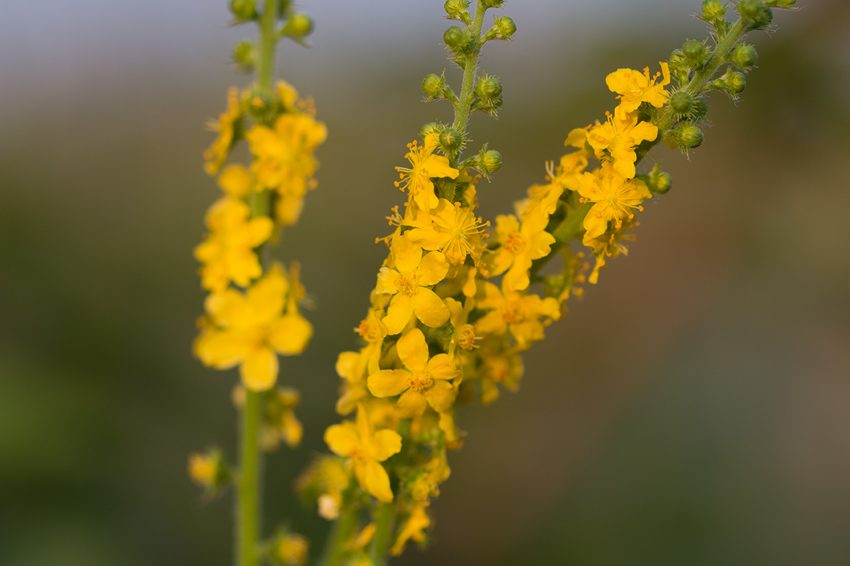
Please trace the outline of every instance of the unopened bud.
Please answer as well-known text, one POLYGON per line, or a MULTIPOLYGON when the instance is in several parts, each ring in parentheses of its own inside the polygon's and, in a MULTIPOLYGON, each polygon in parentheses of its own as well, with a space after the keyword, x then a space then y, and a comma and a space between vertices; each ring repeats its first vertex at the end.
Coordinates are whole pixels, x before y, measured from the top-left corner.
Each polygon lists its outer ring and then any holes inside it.
POLYGON ((489 77, 479 81, 476 86, 476 93, 483 98, 493 98, 501 94, 502 90, 502 86, 498 78, 493 77, 489 77))
POLYGON ((668 192, 672 185, 672 179, 671 175, 665 172, 660 172, 656 175, 652 175, 651 182, 649 186, 651 192, 659 194, 664 194, 668 192))
POLYGON ((692 96, 688 93, 684 91, 679 91, 670 96, 670 105, 674 111, 680 114, 684 114, 691 110, 693 102, 692 96))
POLYGON ((466 41, 466 36, 460 28, 456 26, 450 26, 444 34, 444 40, 446 44, 454 49, 457 49, 463 47, 466 41))
POLYGON ((447 153, 451 153, 459 148, 463 140, 461 135, 456 129, 448 128, 439 133, 439 141, 442 147, 447 153))
POLYGON ((724 6, 722 0, 704 0, 702 4, 702 9, 703 13, 706 18, 713 18, 722 14, 724 6))
POLYGON ((681 146, 685 148, 692 149, 699 147, 703 143, 704 136, 701 130, 697 126, 688 125, 679 129, 678 134, 678 140, 681 146))
POLYGON ((687 61, 693 65, 698 66, 702 65, 705 61, 707 53, 705 44, 701 41, 697 40, 688 40, 683 44, 682 51, 687 61))
POLYGON ((420 131, 420 136, 423 138, 432 133, 438 133, 438 126, 436 122, 431 122, 423 125, 420 131))
POLYGON ((728 72, 726 78, 726 82, 728 89, 734 93, 742 93, 746 86, 746 79, 745 75, 739 72, 728 72))
POLYGON ((694 98, 692 102, 692 110, 691 114, 696 120, 700 120, 706 116, 709 108, 708 99, 704 96, 699 96, 694 98))
POLYGON ((499 31, 500 35, 503 39, 509 39, 516 31, 516 26, 513 20, 510 17, 505 16, 497 18, 495 24, 499 31))
POLYGON ((742 69, 746 69, 753 66, 757 63, 758 57, 757 51, 752 45, 746 44, 739 44, 736 48, 732 55, 731 61, 738 67, 742 69))
POLYGON ((299 39, 308 36, 313 30, 314 24, 311 18, 305 14, 295 14, 288 20, 286 25, 283 30, 286 35, 299 39))
POLYGON ((488 172, 494 172, 500 169, 502 164, 502 157, 499 151, 494 150, 490 150, 485 153, 482 163, 483 168, 488 172))
POLYGON ((241 41, 234 46, 233 57, 235 62, 241 71, 249 72, 253 69, 256 62, 257 54, 256 46, 252 42, 245 40, 247 41, 241 41))
POLYGON ((482 0, 482 4, 484 9, 497 8, 501 8, 505 1, 506 0, 482 0))
POLYGON ((421 86, 423 93, 429 96, 435 96, 440 93, 442 80, 435 74, 429 74, 424 78, 421 86))
POLYGON ((762 0, 742 0, 738 5, 738 10, 740 14, 744 19, 752 21, 756 19, 761 11, 764 7, 762 0))
POLYGON ((461 0, 447 0, 444 5, 445 10, 448 18, 468 23, 469 18, 468 9, 468 2, 461 0))
POLYGON ((255 8, 255 0, 231 0, 230 5, 231 10, 235 17, 237 22, 241 23, 249 21, 255 18, 257 15, 255 8))

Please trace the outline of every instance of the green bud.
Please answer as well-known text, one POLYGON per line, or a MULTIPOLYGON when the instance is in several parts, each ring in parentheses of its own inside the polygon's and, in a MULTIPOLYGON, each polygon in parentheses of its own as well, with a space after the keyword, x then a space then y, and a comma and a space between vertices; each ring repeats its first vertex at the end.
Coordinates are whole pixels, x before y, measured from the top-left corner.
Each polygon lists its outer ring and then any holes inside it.
POLYGON ((257 14, 255 8, 255 0, 231 0, 230 5, 231 10, 235 17, 237 22, 241 23, 249 21, 257 17, 257 14))
POLYGON ((796 0, 773 0, 769 2, 768 1, 768 5, 775 7, 782 8, 791 8, 796 2, 796 0))
POLYGON ((485 154, 482 161, 482 165, 484 169, 488 172, 494 172, 500 169, 502 164, 502 157, 499 151, 493 150, 488 150, 485 154))
POLYGON ((680 128, 677 133, 677 138, 680 144, 683 148, 692 149, 699 147, 703 143, 704 136, 702 132, 698 127, 691 125, 687 125, 680 128))
POLYGON ((756 50, 752 45, 746 44, 740 44, 735 49, 732 55, 731 59, 734 64, 741 69, 746 69, 755 65, 758 60, 758 55, 756 50))
POLYGON ((722 15, 725 11, 723 2, 720 0, 704 0, 702 4, 702 10, 705 17, 709 19, 722 15))
POLYGON ((496 19, 495 25, 498 29, 501 38, 509 40, 516 31, 516 26, 513 20, 510 17, 504 16, 496 19))
POLYGON ((313 30, 314 24, 311 18, 305 14, 297 14, 289 18, 284 29, 284 34, 296 38, 303 38, 310 34, 313 30))
POLYGON ((456 26, 451 26, 443 35, 443 41, 445 41, 447 45, 453 49, 458 49, 464 46, 466 42, 466 35, 463 30, 456 26))
POLYGON ((751 29, 762 29, 770 25, 773 19, 773 14, 772 10, 768 8, 763 8, 752 21, 751 25, 751 29))
POLYGON ((485 10, 492 8, 501 8, 505 1, 506 0, 482 0, 482 4, 485 10))
POLYGON ((469 3, 468 0, 447 0, 444 5, 445 10, 449 19, 457 20, 469 24, 471 21, 468 12, 468 7, 469 3))
POLYGON ((682 51, 686 60, 694 66, 701 66, 705 61, 707 53, 706 46, 702 41, 696 40, 688 40, 683 44, 682 51))
POLYGON ((420 131, 420 135, 423 139, 428 135, 433 133, 437 133, 439 130, 439 125, 435 122, 431 122, 423 125, 420 131))
POLYGON ((728 89, 732 92, 737 94, 743 92, 746 86, 746 78, 744 74, 737 72, 734 71, 726 73, 726 82, 728 89))
POLYGON ((694 98, 692 102, 692 106, 691 117, 696 120, 700 120, 706 116, 709 108, 708 99, 704 96, 699 96, 694 98))
POLYGON ((476 85, 476 92, 480 97, 490 99, 499 96, 502 91, 502 86, 498 78, 494 77, 488 77, 478 81, 476 85))
POLYGON ((241 41, 234 46, 233 57, 235 62, 241 71, 249 72, 253 69, 256 62, 257 54, 257 50, 255 44, 247 40, 245 41, 241 41))
POLYGON ((671 175, 665 172, 659 172, 651 176, 651 182, 649 186, 651 192, 659 194, 664 194, 668 192, 672 185, 672 179, 671 175))
POLYGON ((435 74, 429 74, 424 79, 421 86, 423 93, 431 97, 434 97, 440 94, 442 83, 441 78, 435 74))
POLYGON ((744 19, 752 21, 756 19, 764 7, 762 0, 741 0, 737 7, 740 14, 744 19))
POLYGON ((439 134, 439 141, 444 151, 448 153, 452 153, 459 148, 463 140, 461 135, 458 131, 448 127, 439 134))
POLYGON ((691 110, 692 106, 692 96, 688 93, 684 91, 679 91, 670 96, 670 104, 674 111, 680 114, 684 114, 691 110))

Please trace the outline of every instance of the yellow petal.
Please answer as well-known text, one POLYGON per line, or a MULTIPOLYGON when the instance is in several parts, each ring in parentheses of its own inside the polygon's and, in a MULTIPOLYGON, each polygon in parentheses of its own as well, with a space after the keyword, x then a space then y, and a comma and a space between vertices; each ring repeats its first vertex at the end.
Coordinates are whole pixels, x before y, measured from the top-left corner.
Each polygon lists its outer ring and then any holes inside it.
POLYGON ((438 381, 429 389, 424 394, 425 398, 434 410, 441 413, 449 410, 454 403, 457 392, 455 388, 449 383, 445 381, 438 381))
POLYGON ((407 390, 399 399, 397 405, 398 409, 398 413, 401 418, 412 418, 421 415, 424 411, 426 407, 426 401, 424 396, 420 393, 412 390, 407 390))
POLYGON ((448 380, 453 379, 459 375, 460 373, 451 362, 447 354, 438 354, 429 360, 426 367, 426 371, 436 380, 448 380))
POLYGON ((495 334, 499 335, 504 333, 506 329, 506 325, 500 313, 496 311, 490 311, 482 318, 476 321, 475 326, 477 331, 483 334, 495 334))
POLYGON ((447 157, 435 155, 430 155, 425 161, 422 168, 427 172, 428 176, 433 178, 440 177, 447 177, 453 179, 457 178, 459 174, 458 170, 451 167, 447 157))
POLYGON ((370 391, 373 395, 380 398, 394 396, 399 394, 408 388, 407 379, 411 374, 404 370, 383 370, 369 376, 367 384, 370 391))
POLYGON ((576 128, 569 133, 567 138, 565 142, 565 146, 571 146, 576 147, 580 149, 584 148, 587 138, 587 129, 583 128, 576 128))
POLYGON ((345 422, 344 423, 330 426, 325 432, 324 437, 325 442, 334 453, 343 456, 347 456, 356 450, 360 446, 360 441, 353 423, 345 422))
POLYGON ((414 328, 405 334, 398 340, 397 345, 398 356, 404 365, 411 371, 419 371, 425 369, 429 356, 428 347, 423 334, 418 328, 414 328))
POLYGON ((221 369, 228 369, 240 362, 250 353, 254 345, 252 341, 242 333, 231 331, 210 331, 202 334, 196 339, 193 348, 195 354, 205 365, 221 369))
POLYGON ((376 432, 371 440, 369 444, 369 452, 372 458, 380 462, 384 461, 401 450, 402 442, 401 436, 395 431, 388 429, 384 429, 376 432))
POLYGON ((430 252, 421 259, 418 269, 416 269, 417 281, 421 286, 431 286, 435 285, 444 279, 449 269, 449 264, 444 255, 439 252, 430 252))
POLYGON ((268 341, 276 351, 284 355, 295 355, 304 351, 313 333, 313 328, 309 321, 299 314, 289 314, 282 317, 270 327, 268 341))
POLYGON ((357 432, 362 442, 367 442, 372 435, 372 427, 366 407, 363 403, 359 403, 357 407, 357 411, 355 419, 357 432))
POLYGON ((397 270, 401 273, 409 273, 415 271, 422 258, 422 249, 408 238, 402 235, 393 237, 392 244, 392 256, 397 270))
POLYGON ((413 298, 413 310, 417 317, 422 323, 431 328, 437 328, 441 326, 449 319, 450 313, 448 309, 440 298, 431 290, 424 288, 420 288, 418 293, 413 298))
POLYGON ((382 267, 380 270, 375 291, 382 294, 396 294, 399 290, 397 285, 397 281, 400 275, 397 270, 386 267, 382 267))
POLYGON ((382 465, 374 460, 368 460, 361 466, 355 468, 360 468, 357 478, 361 480, 361 486, 369 493, 381 501, 386 502, 391 502, 393 498, 388 475, 382 465))
POLYGON ((396 294, 392 299, 388 309, 387 314, 382 320, 387 330, 388 335, 394 335, 400 333, 409 323, 413 313, 414 305, 412 297, 404 294, 396 294))
POLYGON ((244 385, 247 389, 254 391, 264 391, 270 389, 274 384, 276 380, 278 372, 278 362, 276 354, 270 348, 264 347, 254 349, 248 356, 246 356, 240 368, 241 378, 244 385))
POLYGON ((219 186, 232 197, 243 197, 251 191, 251 177, 249 172, 243 165, 229 165, 223 169, 218 179, 219 186))

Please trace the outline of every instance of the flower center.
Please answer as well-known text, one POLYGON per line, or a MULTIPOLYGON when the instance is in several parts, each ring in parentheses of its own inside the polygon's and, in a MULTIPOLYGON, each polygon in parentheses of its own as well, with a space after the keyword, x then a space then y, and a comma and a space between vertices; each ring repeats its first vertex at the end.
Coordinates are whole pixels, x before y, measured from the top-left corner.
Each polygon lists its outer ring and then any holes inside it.
POLYGON ((509 324, 514 324, 522 322, 524 318, 518 302, 516 301, 507 301, 502 311, 503 320, 509 324))
POLYGON ((364 464, 367 462, 367 458, 366 454, 362 451, 360 447, 353 449, 353 451, 349 453, 349 457, 353 460, 352 461, 358 464, 364 464))
POLYGON ((380 327, 376 324, 369 324, 366 320, 362 320, 356 331, 360 336, 370 343, 375 343, 382 339, 382 335, 380 327))
POLYGON ((515 254, 522 250, 525 244, 524 239, 519 231, 513 231, 509 233, 505 241, 504 246, 510 253, 515 254))
POLYGON ((411 389, 417 392, 421 392, 429 388, 433 385, 433 380, 429 372, 423 370, 412 373, 407 379, 407 383, 411 389))
POLYGON ((417 280, 415 273, 413 274, 400 274, 396 282, 396 284, 400 292, 408 296, 415 296, 419 291, 419 285, 416 280, 417 280))
POLYGON ((457 338, 458 342, 458 346, 466 350, 472 350, 475 346, 475 342, 476 338, 473 325, 464 323, 458 331, 457 338))

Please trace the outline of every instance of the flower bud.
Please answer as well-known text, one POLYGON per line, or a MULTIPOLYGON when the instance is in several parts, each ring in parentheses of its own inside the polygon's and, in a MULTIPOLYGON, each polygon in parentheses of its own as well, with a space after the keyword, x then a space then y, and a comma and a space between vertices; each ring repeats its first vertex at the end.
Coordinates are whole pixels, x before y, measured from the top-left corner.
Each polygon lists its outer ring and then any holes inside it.
POLYGON ((765 8, 759 12, 750 25, 751 29, 762 29, 770 25, 773 19, 773 14, 772 10, 768 8, 765 8))
POLYGON ((287 533, 280 537, 276 542, 273 549, 273 557, 275 561, 286 566, 301 566, 307 563, 308 557, 308 550, 309 544, 306 538, 300 535, 293 533, 287 533))
POLYGON ((496 19, 495 25, 498 29, 502 39, 509 39, 516 31, 516 26, 513 20, 510 17, 504 16, 496 19))
POLYGON ((223 462, 221 452, 217 450, 210 450, 207 454, 191 453, 188 459, 188 475, 193 482, 208 491, 214 493, 227 484, 231 478, 230 474, 223 462))
POLYGON ((471 20, 468 13, 468 1, 460 0, 447 0, 444 5, 445 10, 449 19, 457 20, 469 24, 471 20))
POLYGON ((680 128, 677 133, 677 138, 680 144, 683 148, 692 149, 699 147, 703 141, 704 137, 703 133, 698 127, 691 125, 687 125, 680 128))
POLYGON ((240 70, 247 72, 252 71, 256 63, 257 53, 256 46, 252 42, 245 40, 246 41, 241 41, 234 46, 233 55, 234 62, 236 63, 240 70))
POLYGON ((444 42, 450 47, 454 49, 460 49, 466 44, 466 36, 460 28, 456 26, 450 26, 444 34, 444 42))
POLYGON ((502 157, 499 151, 494 150, 490 150, 485 153, 482 161, 482 165, 484 169, 488 172, 494 172, 500 169, 502 164, 502 157))
POLYGON ((231 0, 230 5, 231 10, 235 17, 237 23, 243 23, 256 18, 257 14, 255 8, 255 0, 231 0))
POLYGON ((491 99, 501 94, 502 90, 502 86, 498 78, 492 77, 488 77, 479 81, 476 86, 476 94, 483 98, 491 99))
POLYGON ((485 10, 492 8, 501 8, 505 1, 506 0, 482 0, 482 4, 485 10))
POLYGON ((441 89, 441 81, 440 77, 435 74, 429 74, 424 78, 421 86, 423 93, 431 97, 435 97, 440 93, 441 89))
POLYGON ((746 44, 740 44, 735 49, 732 55, 731 59, 734 64, 741 69, 746 69, 753 66, 757 63, 758 57, 757 51, 752 45, 746 44))
POLYGON ((462 135, 456 130, 451 128, 447 128, 439 134, 439 141, 444 151, 448 153, 451 153, 458 149, 462 143, 462 135))
POLYGON ((736 94, 743 92, 746 86, 746 79, 745 75, 739 72, 733 72, 735 71, 726 73, 726 80, 727 88, 732 92, 736 94))
POLYGON ((738 10, 740 14, 744 19, 752 21, 756 19, 763 8, 764 8, 762 0, 742 0, 738 5, 738 10))
POLYGON ((420 136, 423 138, 432 133, 438 133, 438 124, 435 122, 433 122, 423 125, 420 131, 420 136))
POLYGON ((706 46, 702 41, 696 40, 688 40, 683 44, 682 51, 687 62, 695 66, 701 66, 705 61, 707 53, 706 46))
POLYGON ((284 34, 296 38, 303 38, 310 34, 313 30, 314 24, 311 18, 305 14, 296 14, 289 18, 283 31, 284 34))
POLYGON ((684 114, 691 110, 693 102, 692 96, 688 93, 684 91, 680 91, 670 95, 670 104, 673 110, 679 114, 684 114))
POLYGON ((653 194, 664 194, 668 192, 672 185, 672 178, 670 174, 657 170, 653 170, 649 180, 648 187, 653 194))
POLYGON ((723 14, 724 10, 724 6, 722 0, 704 0, 702 4, 702 9, 703 13, 706 18, 712 18, 717 17, 723 14))
POLYGON ((704 96, 699 96, 694 98, 692 102, 692 110, 691 115, 695 120, 700 120, 705 117, 708 111, 709 107, 707 98, 704 96))

